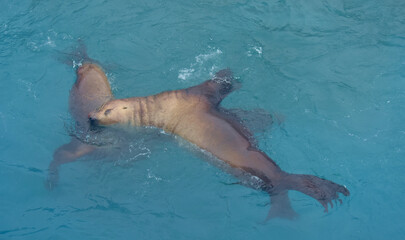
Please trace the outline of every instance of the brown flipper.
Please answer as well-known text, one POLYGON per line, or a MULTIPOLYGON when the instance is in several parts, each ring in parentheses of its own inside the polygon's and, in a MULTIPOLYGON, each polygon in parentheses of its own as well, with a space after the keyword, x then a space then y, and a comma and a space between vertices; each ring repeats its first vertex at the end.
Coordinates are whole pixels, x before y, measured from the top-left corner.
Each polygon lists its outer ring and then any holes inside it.
POLYGON ((54 153, 53 157, 53 161, 49 164, 48 175, 47 179, 45 183, 45 187, 49 190, 54 189, 58 181, 59 177, 59 167, 63 164, 76 161, 79 158, 91 153, 95 150, 95 146, 88 145, 81 142, 75 138, 72 138, 71 142, 63 145, 57 149, 54 153))
POLYGON ((227 122, 238 132, 247 139, 252 146, 256 147, 257 143, 252 132, 251 133, 250 129, 245 126, 243 121, 242 121, 236 116, 228 112, 226 109, 220 108, 219 110, 215 109, 211 109, 211 114, 223 119, 227 122))
POLYGON ((329 204, 333 209, 333 201, 338 201, 342 204, 342 200, 339 197, 339 192, 345 196, 349 196, 350 194, 349 190, 344 186, 325 179, 323 179, 313 175, 299 174, 289 174, 285 179, 284 185, 289 189, 299 191, 317 200, 324 208, 327 213, 329 204))
POLYGON ((76 45, 71 49, 67 52, 57 51, 57 57, 56 57, 58 61, 69 66, 73 66, 73 68, 80 66, 85 63, 94 63, 101 66, 101 64, 97 61, 89 57, 87 53, 87 49, 82 39, 77 39, 78 44, 76 45))
POLYGON ((265 130, 270 128, 274 122, 272 114, 263 109, 254 109, 250 110, 238 109, 228 109, 220 108, 219 110, 229 116, 235 119, 242 124, 253 133, 259 133, 265 131, 265 130))
POLYGON ((185 89, 190 93, 198 95, 202 95, 206 96, 209 101, 215 106, 219 105, 222 100, 229 94, 233 91, 239 88, 239 83, 235 79, 231 70, 228 68, 219 71, 214 75, 212 79, 206 81, 199 85, 185 89))

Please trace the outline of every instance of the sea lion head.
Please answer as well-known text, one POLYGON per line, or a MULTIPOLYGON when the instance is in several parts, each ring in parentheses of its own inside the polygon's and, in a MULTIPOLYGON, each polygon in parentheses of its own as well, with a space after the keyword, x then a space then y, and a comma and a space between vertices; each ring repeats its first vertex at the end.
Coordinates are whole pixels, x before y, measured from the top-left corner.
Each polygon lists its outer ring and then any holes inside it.
POLYGON ((115 124, 122 124, 129 123, 130 117, 129 105, 127 101, 123 100, 116 99, 107 102, 98 109, 92 112, 88 115, 90 124, 92 126, 105 126, 115 124))

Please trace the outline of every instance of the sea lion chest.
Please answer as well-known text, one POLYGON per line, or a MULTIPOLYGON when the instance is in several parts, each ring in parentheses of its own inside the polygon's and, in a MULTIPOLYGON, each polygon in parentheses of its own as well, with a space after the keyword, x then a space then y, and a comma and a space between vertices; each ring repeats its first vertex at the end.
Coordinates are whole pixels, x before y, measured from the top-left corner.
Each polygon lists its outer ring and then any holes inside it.
POLYGON ((188 94, 183 92, 178 93, 169 93, 177 97, 172 96, 165 101, 167 113, 163 130, 179 136, 203 149, 207 150, 216 156, 224 160, 230 157, 233 158, 233 155, 240 154, 238 150, 246 149, 249 144, 233 126, 223 118, 220 115, 216 108, 206 98, 199 95, 188 94))
POLYGON ((171 91, 162 93, 159 99, 160 105, 158 113, 156 114, 157 120, 156 122, 160 122, 162 126, 157 126, 162 128, 166 131, 181 136, 188 135, 193 133, 192 129, 195 129, 197 124, 198 126, 201 122, 200 119, 202 115, 208 112, 211 106, 206 100, 206 99, 198 95, 190 94, 185 91, 171 91))

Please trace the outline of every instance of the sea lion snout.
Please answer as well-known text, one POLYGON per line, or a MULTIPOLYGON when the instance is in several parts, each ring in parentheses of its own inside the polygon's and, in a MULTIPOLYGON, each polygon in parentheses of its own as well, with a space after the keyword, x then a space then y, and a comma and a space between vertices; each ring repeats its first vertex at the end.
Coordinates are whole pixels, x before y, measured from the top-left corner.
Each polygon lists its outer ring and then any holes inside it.
POLYGON ((97 132, 102 131, 103 127, 104 128, 100 123, 100 122, 97 118, 91 117, 89 114, 89 121, 88 119, 90 127, 89 130, 93 132, 97 132))
POLYGON ((88 115, 88 120, 91 126, 96 126, 100 124, 99 118, 97 116, 97 112, 95 111, 91 112, 88 115))
POLYGON ((99 124, 99 120, 97 118, 91 117, 89 114, 89 122, 91 126, 98 126, 99 124))
POLYGON ((105 126, 115 124, 120 122, 124 122, 121 120, 125 117, 120 114, 120 113, 121 112, 106 104, 106 105, 95 111, 91 112, 88 116, 88 120, 91 126, 95 127, 96 126, 105 126))

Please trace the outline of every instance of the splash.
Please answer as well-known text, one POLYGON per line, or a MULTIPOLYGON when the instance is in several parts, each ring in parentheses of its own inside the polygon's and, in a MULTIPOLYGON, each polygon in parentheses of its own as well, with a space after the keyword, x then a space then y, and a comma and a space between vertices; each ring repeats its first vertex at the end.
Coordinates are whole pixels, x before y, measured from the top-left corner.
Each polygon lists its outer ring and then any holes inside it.
POLYGON ((149 179, 153 179, 157 181, 158 181, 158 182, 163 180, 162 178, 155 175, 152 171, 153 170, 147 169, 147 178, 149 179))
POLYGON ((72 60, 72 68, 74 69, 78 68, 82 66, 82 60, 81 60, 78 62, 77 62, 74 60, 72 60))
POLYGON ((195 69, 182 69, 180 70, 179 71, 178 78, 183 81, 186 81, 195 71, 195 69))
POLYGON ((262 57, 263 50, 261 46, 254 46, 250 47, 246 54, 247 54, 248 58, 249 57, 255 56, 262 57))
POLYGON ((54 48, 57 46, 55 40, 56 39, 58 39, 58 33, 52 30, 50 30, 46 33, 40 33, 35 36, 34 35, 31 39, 31 41, 27 42, 26 45, 31 51, 35 52, 39 52, 45 48, 50 47, 50 48, 54 48))
POLYGON ((200 64, 204 64, 204 62, 214 58, 219 55, 223 53, 222 52, 220 49, 217 49, 212 52, 205 54, 201 54, 195 57, 195 62, 200 64))
POLYGON ((220 49, 212 47, 209 47, 209 51, 207 53, 203 53, 196 56, 193 63, 191 63, 189 67, 180 69, 178 75, 178 79, 182 82, 189 82, 195 79, 199 79, 200 76, 207 72, 212 76, 214 73, 217 68, 218 70, 218 68, 215 63, 219 61, 218 60, 219 56, 223 53, 220 49))

